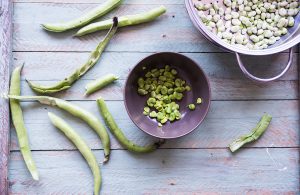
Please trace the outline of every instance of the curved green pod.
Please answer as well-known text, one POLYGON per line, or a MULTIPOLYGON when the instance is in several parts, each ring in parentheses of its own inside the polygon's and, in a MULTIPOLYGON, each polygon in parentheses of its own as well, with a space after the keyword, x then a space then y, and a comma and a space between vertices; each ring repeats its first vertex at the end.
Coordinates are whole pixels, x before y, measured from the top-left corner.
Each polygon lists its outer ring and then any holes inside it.
POLYGON ((36 92, 42 94, 50 94, 65 90, 71 87, 72 84, 80 78, 97 63, 101 56, 101 55, 111 39, 116 32, 118 27, 118 18, 114 17, 116 18, 113 18, 113 25, 105 37, 104 40, 99 43, 95 50, 91 53, 89 58, 86 63, 76 70, 68 77, 61 81, 51 86, 45 86, 33 83, 29 81, 27 81, 31 89, 32 89, 36 92))
POLYGON ((62 32, 79 27, 83 26, 87 24, 93 20, 102 16, 106 14, 112 10, 117 7, 121 4, 122 0, 108 0, 102 4, 91 10, 85 14, 77 18, 67 22, 59 23, 54 23, 42 24, 42 26, 45 30, 53 32, 62 32))
POLYGON ((249 134, 242 136, 234 141, 229 145, 229 149, 233 152, 237 151, 240 148, 247 143, 257 140, 266 130, 268 127, 272 119, 272 116, 268 114, 265 114, 261 119, 257 125, 249 134))
MULTIPOLYGON (((14 126, 16 131, 20 149, 22 155, 25 163, 34 180, 39 180, 39 176, 34 160, 33 160, 29 144, 29 142, 26 128, 24 123, 23 114, 20 104, 18 100, 11 99, 10 101, 10 105, 12 120, 14 126)), ((11 77, 10 92, 8 92, 12 95, 20 95, 21 90, 20 89, 20 74, 23 66, 20 66, 15 69, 12 73, 11 77)))
POLYGON ((80 135, 75 132, 72 127, 68 124, 61 118, 50 112, 48 112, 48 115, 53 125, 63 132, 68 139, 75 145, 82 155, 86 160, 93 174, 94 180, 94 195, 98 195, 100 191, 101 181, 101 175, 99 167, 96 158, 86 143, 80 136, 80 135))
POLYGON ((91 113, 82 108, 67 101, 60 99, 52 97, 46 96, 24 96, 8 95, 8 98, 16 100, 34 100, 38 101, 42 104, 53 106, 55 106, 59 108, 84 121, 95 131, 100 138, 103 146, 104 152, 104 162, 106 162, 109 160, 110 152, 110 139, 106 129, 103 125, 98 118, 97 118, 91 113))
POLYGON ((104 100, 102 98, 98 98, 97 101, 98 107, 100 111, 103 118, 104 118, 105 122, 109 128, 112 134, 114 135, 121 145, 130 151, 140 153, 147 153, 151 152, 155 150, 161 145, 165 142, 164 141, 160 141, 156 143, 152 144, 148 146, 139 146, 134 143, 126 138, 126 137, 120 128, 119 128, 114 119, 110 113, 106 105, 104 100))
MULTIPOLYGON (((158 17, 166 12, 166 9, 163 5, 159 7, 151 10, 147 12, 138 14, 132 15, 123 16, 119 17, 119 27, 123 27, 128 26, 135 25, 152 21, 156 19, 158 17)), ((98 31, 102 30, 109 29, 113 24, 111 20, 105 20, 98 22, 92 23, 80 29, 75 35, 76 36, 81 36, 98 31)))

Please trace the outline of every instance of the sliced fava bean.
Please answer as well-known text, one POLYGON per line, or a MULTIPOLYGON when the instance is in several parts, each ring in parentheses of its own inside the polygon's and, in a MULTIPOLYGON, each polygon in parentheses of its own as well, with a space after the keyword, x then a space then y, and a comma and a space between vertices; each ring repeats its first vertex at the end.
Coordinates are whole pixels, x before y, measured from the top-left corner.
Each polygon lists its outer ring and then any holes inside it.
POLYGON ((202 102, 202 98, 197 98, 197 99, 196 103, 199 104, 203 103, 202 102))
POLYGON ((161 141, 158 142, 150 145, 148 146, 139 146, 127 139, 127 138, 122 131, 118 126, 115 121, 108 109, 106 105, 104 100, 101 98, 100 98, 96 100, 101 114, 110 130, 112 133, 120 143, 121 145, 130 151, 140 153, 146 153, 151 152, 157 149, 163 142, 161 141))
MULTIPOLYGON (((14 99, 10 99, 10 105, 12 121, 16 131, 19 144, 19 147, 25 163, 34 180, 39 180, 39 175, 34 161, 32 157, 26 128, 24 123, 23 114, 19 101, 14 99)), ((18 67, 12 72, 10 84, 10 95, 20 95, 21 90, 20 83, 20 76, 23 65, 19 67, 18 67)))
POLYGON ((107 0, 107 1, 90 11, 84 15, 76 19, 72 20, 68 22, 63 23, 43 24, 42 25, 43 28, 48 31, 57 32, 62 32, 79 27, 83 26, 87 24, 93 20, 102 16, 106 14, 112 10, 113 9, 117 7, 121 4, 122 0, 107 0))
POLYGON ((86 95, 88 95, 95 92, 96 91, 101 89, 110 84, 118 79, 118 77, 112 74, 107 74, 109 75, 106 75, 102 78, 96 80, 92 82, 87 84, 86 87, 86 95))
POLYGON ((37 84, 31 82, 27 80, 28 83, 31 88, 36 92, 42 94, 50 94, 65 90, 71 87, 72 84, 80 78, 90 69, 97 63, 100 58, 102 53, 115 33, 116 33, 118 26, 118 19, 115 17, 113 20, 114 24, 105 37, 98 45, 95 50, 91 53, 89 58, 87 62, 78 69, 73 72, 70 76, 59 82, 51 86, 44 86, 37 84))
POLYGON ((53 125, 63 132, 68 139, 75 145, 87 162, 93 174, 94 180, 94 194, 97 195, 100 193, 101 180, 101 176, 100 169, 97 162, 96 158, 87 144, 80 136, 80 135, 75 132, 72 127, 68 124, 61 118, 50 112, 49 111, 48 115, 53 125))
POLYGON ((104 152, 104 162, 106 162, 109 160, 110 152, 110 139, 106 129, 105 128, 98 118, 97 119, 94 115, 82 108, 76 105, 64 100, 52 97, 46 96, 23 96, 9 95, 6 97, 12 100, 35 100, 41 103, 46 105, 55 106, 84 121, 95 131, 100 138, 103 146, 104 152))
POLYGON ((190 110, 195 110, 195 108, 196 108, 194 104, 189 104, 188 107, 190 110))

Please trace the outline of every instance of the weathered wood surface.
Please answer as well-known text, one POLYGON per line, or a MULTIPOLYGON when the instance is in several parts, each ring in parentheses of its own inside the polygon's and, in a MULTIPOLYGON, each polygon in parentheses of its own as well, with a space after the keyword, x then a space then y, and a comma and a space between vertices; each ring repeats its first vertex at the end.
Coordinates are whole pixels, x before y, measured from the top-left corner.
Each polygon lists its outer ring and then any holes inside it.
MULTIPOLYGON (((261 148, 259 149, 245 149, 233 155, 226 149, 208 149, 190 150, 180 149, 166 150, 162 149, 149 155, 136 155, 117 150, 112 151, 111 160, 107 165, 102 166, 103 183, 102 190, 103 194, 180 194, 254 194, 297 195, 299 187, 299 150, 286 148, 261 148)), ((77 151, 51 151, 47 152, 32 152, 40 172, 41 181, 35 182, 30 179, 30 176, 24 166, 19 152, 13 152, 11 156, 10 173, 11 176, 10 181, 11 188, 9 193, 16 194, 92 194, 93 183, 91 174, 88 167, 81 156, 77 151)), ((102 151, 94 151, 99 163, 102 159, 102 151)))
MULTIPOLYGON (((94 4, 64 4, 42 3, 16 3, 14 7, 14 42, 13 47, 14 51, 91 51, 103 37, 107 31, 98 32, 79 38, 72 37, 76 30, 64 33, 53 33, 43 30, 40 26, 40 24, 48 22, 66 21, 84 13, 95 6, 94 4)), ((187 14, 184 4, 166 4, 168 12, 157 19, 157 20, 151 23, 128 27, 120 28, 111 43, 106 50, 109 51, 121 51, 152 52, 165 51, 188 52, 223 52, 206 40, 193 26, 187 14)), ((122 5, 116 10, 101 19, 115 16, 144 12, 158 6, 156 5, 139 3, 135 4, 122 5)), ((155 0, 156 4, 161 1, 155 0)))
MULTIPOLYGON (((94 100, 101 95, 107 100, 110 109, 119 125, 130 139, 140 144, 146 144, 155 140, 141 131, 131 122, 124 108, 122 92, 127 74, 138 61, 150 54, 161 51, 173 51, 180 52, 190 57, 200 64, 210 79, 212 90, 212 104, 208 116, 201 126, 191 134, 179 139, 169 141, 155 153, 147 155, 135 155, 123 150, 112 136, 112 158, 108 165, 102 166, 103 176, 103 194, 257 194, 299 194, 299 87, 298 52, 289 72, 278 81, 265 85, 253 83, 244 77, 238 67, 233 55, 217 48, 203 38, 191 23, 185 9, 183 0, 125 0, 122 6, 103 18, 140 12, 164 4, 168 10, 167 14, 152 23, 120 29, 104 53, 99 63, 69 90, 55 95, 83 107, 101 118, 94 100), (264 111, 274 116, 271 125, 261 139, 232 156, 226 147, 233 139, 247 132, 256 124, 264 111), (108 73, 113 73, 122 77, 117 83, 89 97, 83 97, 85 84, 108 73)), ((44 84, 50 84, 62 79, 87 60, 89 53, 103 37, 106 32, 95 33, 81 38, 73 38, 74 31, 60 34, 48 33, 40 28, 41 23, 67 20, 83 13, 103 0, 14 0, 13 67, 26 63, 22 73, 22 94, 30 95, 34 94, 27 86, 24 78, 44 84)), ((67 139, 48 122, 47 111, 54 112, 66 119, 94 150, 100 163, 103 157, 101 142, 95 133, 84 123, 57 109, 34 102, 23 102, 25 123, 28 130, 30 142, 41 177, 40 182, 34 182, 29 175, 19 151, 15 130, 11 126, 11 158, 9 168, 10 194, 91 194, 93 185, 90 171, 84 160, 67 139)), ((284 65, 288 57, 285 52, 276 55, 260 58, 244 57, 249 69, 254 74, 265 77, 277 74, 284 65)))
MULTIPOLYGON (((163 147, 166 148, 225 148, 235 138, 248 132, 258 121, 265 111, 274 116, 271 126, 263 137, 253 144, 246 146, 251 147, 297 147, 299 144, 299 124, 298 101, 213 101, 211 107, 209 114, 203 124, 199 126, 196 131, 182 138, 168 141, 163 147)), ((51 108, 47 106, 42 106, 34 102, 22 103, 26 127, 28 128, 31 145, 32 150, 65 150, 74 149, 73 145, 68 142, 66 138, 62 137, 58 131, 52 126, 48 119, 47 112, 49 111, 57 113, 70 122, 79 134, 82 135, 93 149, 97 149, 102 148, 101 143, 98 137, 87 125, 83 124, 80 120, 76 120, 67 113, 63 113, 56 109, 51 108)), ((120 101, 109 101, 108 105, 116 121, 130 139, 138 143, 143 144, 151 143, 154 139, 142 132, 135 126, 126 113, 124 104, 120 101)), ((95 101, 71 101, 76 104, 90 111, 100 117, 95 101)), ((17 150, 18 148, 15 131, 12 129, 11 142, 11 150, 17 150)), ((122 148, 111 135, 112 141, 112 148, 117 149, 122 148)))
MULTIPOLYGON (((255 84, 251 81, 246 79, 238 67, 235 60, 234 55, 227 53, 183 53, 198 62, 210 78, 212 90, 212 100, 233 100, 266 99, 298 99, 297 78, 297 54, 294 55, 295 59, 292 67, 284 77, 278 81, 265 85, 255 84)), ((135 64, 150 53, 131 53, 105 52, 99 63, 80 80, 68 91, 58 94, 57 97, 71 100, 94 99, 100 95, 109 100, 123 100, 123 88, 126 77, 135 64), (84 97, 85 85, 93 79, 96 79, 109 73, 113 73, 121 77, 118 83, 96 93, 88 97, 84 97), (117 67, 112 69, 111 67, 117 67)), ((18 66, 24 62, 26 63, 22 75, 22 80, 26 79, 38 82, 45 85, 53 83, 64 78, 80 65, 84 63, 88 57, 90 53, 79 53, 35 52, 31 53, 23 52, 16 52, 14 55, 14 66, 18 66), (54 75, 48 73, 53 71, 57 73, 54 75)), ((288 54, 278 54, 280 55, 264 57, 265 60, 255 63, 255 57, 250 57, 246 58, 254 74, 266 77, 277 74, 286 62, 288 54), (254 63, 258 67, 253 69, 254 63), (267 60, 271 65, 265 63, 267 60)), ((32 95, 33 93, 24 80, 22 84, 22 90, 23 94, 32 95)))
MULTIPOLYGON (((11 51, 12 45, 11 47, 12 37, 12 2, 8 0, 0 0, 0 94, 7 93, 9 86, 9 73, 12 54, 11 51)), ((6 194, 8 189, 8 185, 7 181, 8 177, 8 169, 9 147, 9 131, 10 127, 9 116, 9 106, 7 101, 0 99, 0 194, 6 194)))

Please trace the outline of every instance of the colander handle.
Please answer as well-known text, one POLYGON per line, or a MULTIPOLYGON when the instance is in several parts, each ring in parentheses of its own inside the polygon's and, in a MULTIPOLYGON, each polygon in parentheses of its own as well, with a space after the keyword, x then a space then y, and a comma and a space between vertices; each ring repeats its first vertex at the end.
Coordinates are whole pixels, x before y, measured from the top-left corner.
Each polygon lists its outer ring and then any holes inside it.
POLYGON ((293 59, 293 48, 290 48, 289 51, 289 57, 288 62, 286 66, 282 72, 276 76, 269 78, 259 78, 255 76, 248 72, 248 71, 245 67, 242 61, 239 53, 235 53, 237 60, 239 66, 242 71, 245 75, 247 77, 255 81, 265 83, 263 82, 268 82, 276 80, 283 76, 288 70, 290 67, 292 63, 293 59))

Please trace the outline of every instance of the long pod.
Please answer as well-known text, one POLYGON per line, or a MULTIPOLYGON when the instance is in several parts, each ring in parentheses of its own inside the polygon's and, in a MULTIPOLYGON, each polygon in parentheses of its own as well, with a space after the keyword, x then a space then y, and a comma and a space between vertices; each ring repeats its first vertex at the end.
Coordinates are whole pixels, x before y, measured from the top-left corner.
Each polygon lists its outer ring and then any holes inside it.
MULTIPOLYGON (((166 9, 163 5, 159 7, 151 10, 147 12, 138 14, 132 15, 123 16, 119 17, 119 27, 123 27, 128 26, 135 25, 152 21, 156 19, 158 17, 166 12, 166 9)), ((76 36, 81 36, 98 31, 108 29, 113 25, 112 21, 109 19, 110 20, 106 20, 98 22, 92 23, 80 29, 75 35, 76 36)))
MULTIPOLYGON (((18 100, 11 99, 10 102, 12 121, 14 125, 17 134, 20 150, 21 152, 26 165, 34 180, 39 180, 39 176, 34 160, 33 160, 30 148, 29 143, 27 132, 24 123, 22 110, 18 100)), ((19 67, 17 67, 12 73, 11 77, 10 92, 11 95, 20 95, 20 73, 22 69, 23 66, 19 67)))
POLYGON ((81 77, 90 69, 95 65, 100 58, 102 53, 115 33, 116 33, 118 26, 118 18, 114 17, 116 18, 113 18, 113 25, 105 37, 104 40, 99 43, 97 47, 91 54, 87 62, 68 77, 61 81, 51 86, 44 86, 32 83, 33 82, 27 81, 30 87, 35 91, 41 94, 49 94, 54 93, 65 90, 71 87, 71 85, 81 77))
POLYGON ((254 129, 249 134, 242 136, 234 141, 229 145, 231 152, 235 152, 236 151, 240 148, 245 144, 256 140, 263 134, 269 125, 271 121, 272 117, 271 115, 265 114, 261 119, 260 121, 254 129))
POLYGON ((103 77, 92 82, 87 84, 85 88, 86 88, 86 95, 88 95, 95 92, 96 91, 101 89, 113 82, 117 80, 118 78, 118 77, 112 74, 108 74, 103 77))
POLYGON ((94 115, 87 111, 67 101, 60 99, 52 97, 46 96, 22 96, 8 95, 8 98, 18 100, 34 100, 38 101, 43 104, 57 107, 86 122, 91 128, 95 130, 95 131, 101 139, 104 151, 104 157, 105 155, 104 162, 105 162, 109 160, 110 150, 110 139, 106 129, 100 121, 100 120, 95 117, 94 115))
POLYGON ((121 4, 122 0, 108 0, 102 4, 91 10, 87 13, 81 16, 80 17, 70 21, 62 23, 56 23, 42 24, 42 26, 45 30, 55 32, 62 32, 79 27, 83 26, 87 24, 93 20, 102 16, 106 14, 112 10, 113 9, 117 7, 121 4))
POLYGON ((65 134, 68 139, 76 146, 82 155, 86 160, 93 174, 94 178, 94 194, 97 195, 99 194, 101 183, 101 175, 99 167, 96 158, 86 143, 69 125, 61 118, 50 112, 49 111, 48 115, 51 121, 55 127, 56 127, 65 134))
POLYGON ((151 152, 157 149, 163 142, 160 141, 151 145, 147 146, 139 146, 134 143, 126 138, 126 137, 120 128, 119 128, 114 119, 110 113, 106 105, 104 100, 102 98, 98 98, 97 101, 98 107, 107 125, 112 133, 120 143, 121 145, 130 151, 140 153, 146 153, 151 152))

